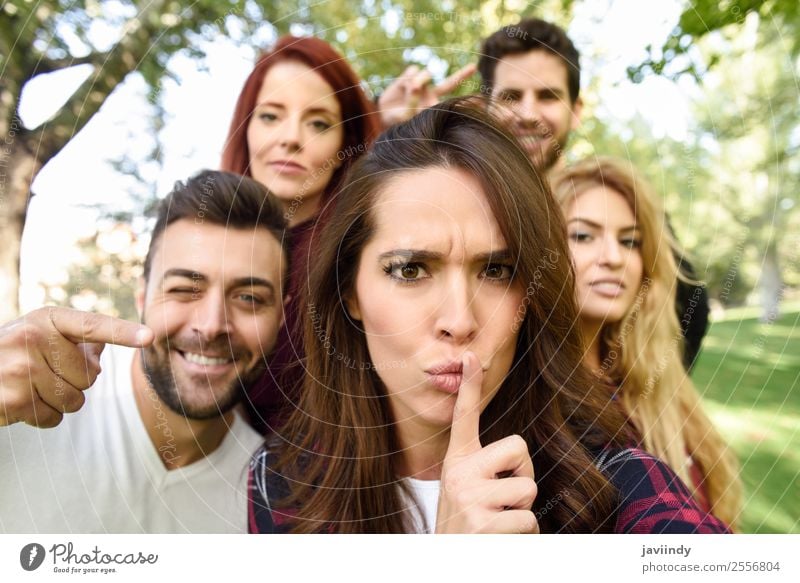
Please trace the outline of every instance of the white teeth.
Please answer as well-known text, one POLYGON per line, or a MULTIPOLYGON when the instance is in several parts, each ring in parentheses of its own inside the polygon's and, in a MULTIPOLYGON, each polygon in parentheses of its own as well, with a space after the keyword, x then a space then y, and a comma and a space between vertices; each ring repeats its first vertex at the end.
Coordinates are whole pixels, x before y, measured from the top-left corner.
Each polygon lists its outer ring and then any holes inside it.
POLYGON ((622 288, 621 284, 612 283, 608 282, 594 283, 593 286, 596 290, 607 293, 616 293, 621 292, 623 288, 622 288))
POLYGON ((223 358, 212 358, 201 355, 196 353, 184 352, 183 355, 186 360, 190 362, 206 366, 227 364, 227 363, 231 362, 231 359, 223 358))

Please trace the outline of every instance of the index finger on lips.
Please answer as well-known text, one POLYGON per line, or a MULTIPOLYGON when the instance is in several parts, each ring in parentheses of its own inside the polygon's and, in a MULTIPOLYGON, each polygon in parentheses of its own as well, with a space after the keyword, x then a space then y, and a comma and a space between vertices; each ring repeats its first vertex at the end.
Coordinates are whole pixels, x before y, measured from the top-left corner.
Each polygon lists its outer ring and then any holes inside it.
POLYGON ((56 330, 69 341, 73 343, 108 343, 131 347, 138 347, 147 346, 152 343, 154 336, 153 331, 141 324, 104 315, 62 308, 51 308, 49 312, 49 318, 56 330))
POLYGON ((477 357, 471 352, 466 352, 463 358, 462 379, 455 403, 447 456, 469 455, 481 449, 479 434, 480 428, 480 408, 483 373, 477 357))

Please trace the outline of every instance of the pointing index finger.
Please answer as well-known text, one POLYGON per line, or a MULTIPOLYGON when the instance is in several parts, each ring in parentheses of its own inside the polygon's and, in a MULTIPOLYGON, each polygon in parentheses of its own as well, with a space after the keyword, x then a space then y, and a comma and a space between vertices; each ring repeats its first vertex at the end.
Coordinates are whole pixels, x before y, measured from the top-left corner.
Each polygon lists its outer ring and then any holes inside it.
POLYGON ((108 343, 131 347, 141 347, 150 345, 154 338, 154 332, 146 326, 136 323, 104 315, 63 308, 51 308, 48 312, 51 323, 60 334, 73 343, 108 343))
POLYGON ((483 373, 479 361, 473 352, 465 352, 463 359, 462 380, 455 404, 449 444, 446 457, 454 456, 467 455, 481 449, 479 434, 481 393, 483 373))

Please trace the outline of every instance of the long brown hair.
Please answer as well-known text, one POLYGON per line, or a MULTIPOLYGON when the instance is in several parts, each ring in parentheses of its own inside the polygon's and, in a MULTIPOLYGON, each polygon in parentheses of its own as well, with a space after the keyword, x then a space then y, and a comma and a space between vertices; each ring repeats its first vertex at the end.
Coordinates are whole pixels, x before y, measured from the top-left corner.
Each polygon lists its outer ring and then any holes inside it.
POLYGON ((239 95, 223 151, 221 166, 223 170, 250 176, 250 155, 247 143, 247 131, 266 72, 275 64, 286 61, 297 61, 310 67, 324 79, 332 88, 341 108, 344 134, 340 157, 346 162, 335 171, 325 191, 326 198, 339 186, 345 174, 348 161, 361 155, 380 130, 380 121, 373 104, 368 98, 357 75, 344 57, 325 41, 312 37, 296 37, 287 35, 278 39, 272 49, 261 57, 248 77, 239 95))
POLYGON ((539 492, 533 510, 537 513, 542 531, 590 532, 610 529, 616 503, 616 490, 593 465, 593 451, 618 442, 623 419, 592 387, 592 380, 581 366, 582 348, 575 322, 576 314, 573 281, 563 218, 545 183, 512 136, 485 112, 484 106, 453 99, 426 110, 414 118, 387 131, 353 167, 319 243, 319 255, 311 271, 305 317, 307 373, 300 403, 281 435, 274 470, 287 478, 290 492, 279 507, 289 509, 294 532, 318 531, 396 533, 412 530, 392 463, 399 451, 394 437, 386 394, 368 352, 365 334, 349 318, 343 298, 354 290, 360 256, 374 229, 372 210, 387 181, 404 172, 432 167, 461 168, 479 178, 515 263, 515 277, 527 287, 527 310, 521 322, 514 362, 502 386, 481 417, 481 439, 485 444, 512 434, 522 434, 532 455, 539 492))
POLYGON ((667 225, 666 216, 649 184, 635 172, 629 163, 607 157, 585 159, 566 169, 553 179, 553 192, 565 212, 576 198, 589 189, 603 186, 622 195, 631 209, 640 232, 643 276, 637 300, 619 322, 607 322, 601 331, 601 358, 607 375, 621 387, 621 404, 641 434, 644 449, 667 462, 676 474, 692 489, 694 485, 687 464, 687 453, 699 467, 713 513, 733 527, 741 510, 741 487, 736 460, 704 411, 700 397, 683 365, 684 343, 677 314, 674 310, 677 280, 684 279, 675 259, 684 255, 667 225))

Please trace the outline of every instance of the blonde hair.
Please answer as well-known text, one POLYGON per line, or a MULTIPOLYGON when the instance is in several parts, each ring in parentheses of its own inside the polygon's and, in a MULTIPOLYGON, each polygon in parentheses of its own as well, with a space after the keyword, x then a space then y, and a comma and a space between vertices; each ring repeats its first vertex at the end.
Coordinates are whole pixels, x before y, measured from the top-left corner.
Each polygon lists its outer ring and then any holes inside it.
POLYGON ((635 172, 628 162, 603 157, 584 160, 564 170, 553 178, 552 189, 565 214, 574 200, 588 189, 603 186, 622 195, 631 208, 642 237, 640 249, 643 266, 642 284, 631 307, 620 321, 605 324, 601 332, 602 371, 620 387, 620 403, 642 436, 644 448, 665 461, 698 496, 687 462, 687 454, 699 468, 713 513, 734 528, 741 508, 741 485, 737 461, 703 409, 701 399, 683 364, 684 342, 675 308, 677 280, 690 281, 680 271, 676 261, 683 253, 668 227, 665 214, 651 187, 635 172))

